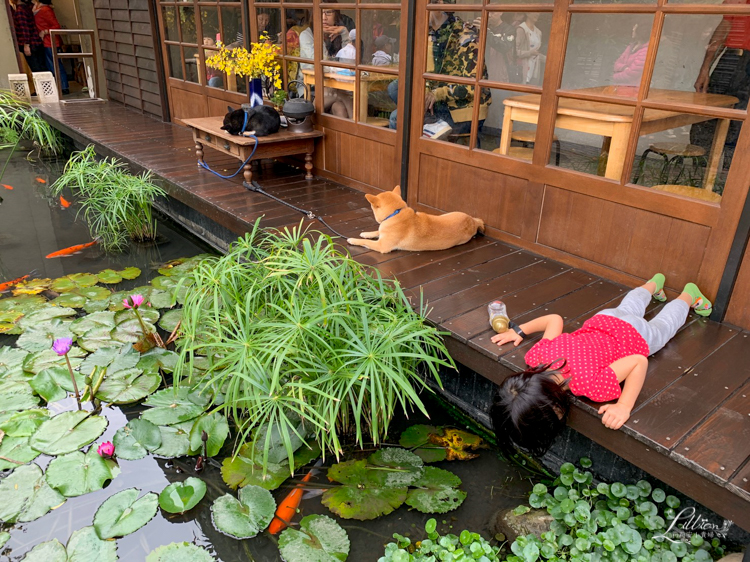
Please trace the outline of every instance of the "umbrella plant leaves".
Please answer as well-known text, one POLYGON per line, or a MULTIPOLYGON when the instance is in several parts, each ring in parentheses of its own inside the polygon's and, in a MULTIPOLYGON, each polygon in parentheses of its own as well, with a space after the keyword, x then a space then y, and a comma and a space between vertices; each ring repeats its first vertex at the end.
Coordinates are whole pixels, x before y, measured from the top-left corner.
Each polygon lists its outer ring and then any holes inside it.
POLYGON ((40 467, 36 463, 19 467, 12 473, 0 482, 0 521, 7 523, 24 522, 32 521, 44 515, 50 510, 60 506, 66 501, 64 496, 49 486, 40 467))
POLYGON ((412 485, 416 488, 409 490, 405 503, 423 513, 445 513, 459 507, 465 500, 467 493, 457 488, 461 483, 461 479, 449 471, 433 467, 425 467, 423 476, 412 485))
POLYGON ((230 493, 216 499, 211 506, 213 523, 217 530, 237 539, 250 538, 255 536, 270 525, 276 510, 276 503, 269 490, 256 486, 246 486, 239 491, 237 500, 230 493))
POLYGON ((56 456, 75 451, 91 443, 103 433, 107 426, 107 419, 103 417, 90 415, 87 411, 71 411, 61 413, 42 424, 30 440, 31 447, 45 454, 56 456))
POLYGON ((214 562, 214 558, 204 549, 191 543, 184 542, 180 543, 173 543, 159 547, 150 553, 146 558, 146 562, 214 562))
POLYGON ((25 555, 22 562, 68 562, 68 557, 65 547, 56 539, 44 542, 37 545, 25 555))
POLYGON ((446 459, 447 455, 445 448, 432 444, 429 439, 430 434, 442 435, 442 429, 429 425, 417 424, 410 427, 403 431, 399 440, 399 444, 405 448, 410 449, 426 463, 438 462, 446 459))
POLYGON ((117 541, 103 540, 98 537, 93 526, 87 526, 72 533, 67 545, 67 562, 117 562, 117 541))
POLYGON ((155 455, 166 458, 174 458, 188 455, 190 448, 190 441, 189 436, 192 426, 192 422, 188 421, 170 426, 159 426, 162 441, 160 447, 153 451, 155 455))
POLYGON ((409 486, 421 476, 423 471, 423 460, 415 454, 402 448, 389 447, 380 449, 371 455, 368 460, 371 465, 393 469, 382 471, 385 486, 396 487, 409 486))
POLYGON ((184 387, 177 388, 167 388, 152 394, 143 404, 150 407, 142 413, 142 417, 157 425, 171 425, 190 420, 197 417, 202 414, 205 408, 194 403, 188 397, 189 389, 184 387))
POLYGON ((407 495, 407 486, 394 487, 386 485, 385 470, 372 469, 365 460, 353 460, 333 465, 328 472, 328 478, 343 485, 325 491, 322 497, 322 502, 334 513, 345 519, 369 520, 388 514, 402 505, 407 495))
POLYGON ((140 419, 133 419, 115 433, 113 440, 118 458, 128 460, 137 460, 143 458, 150 452, 156 451, 162 445, 162 435, 159 427, 146 420, 140 419))
POLYGON ((175 310, 170 310, 164 313, 160 319, 158 325, 167 332, 173 332, 182 319, 182 309, 173 309, 175 310))
POLYGON ((139 498, 140 491, 135 488, 129 488, 113 495, 102 503, 94 516, 93 525, 99 538, 104 540, 128 535, 136 531, 148 523, 156 514, 158 507, 158 496, 154 493, 150 492, 139 498))
POLYGON ((206 485, 204 481, 199 478, 189 477, 183 482, 176 482, 169 485, 159 494, 159 504, 162 509, 169 513, 183 513, 191 509, 197 505, 205 495, 206 491, 206 485))
POLYGON ((350 548, 350 541, 346 532, 335 520, 324 515, 308 515, 301 520, 299 529, 286 528, 280 535, 278 545, 282 559, 286 562, 344 562, 348 556, 350 548))
POLYGON ((47 483, 66 497, 75 497, 96 491, 103 488, 105 484, 117 476, 120 470, 115 461, 102 458, 97 452, 93 445, 86 454, 78 451, 60 456, 52 460, 47 468, 46 475, 47 483))
POLYGON ((162 381, 161 377, 157 374, 142 374, 140 369, 134 368, 118 372, 116 376, 107 376, 97 392, 96 397, 105 402, 120 404, 126 404, 138 401, 153 393, 160 385, 162 381))
POLYGON ((213 457, 217 455, 221 449, 229 433, 229 427, 225 416, 217 412, 199 417, 190 432, 190 447, 191 451, 197 454, 202 452, 202 432, 206 432, 208 437, 206 444, 206 456, 213 457))

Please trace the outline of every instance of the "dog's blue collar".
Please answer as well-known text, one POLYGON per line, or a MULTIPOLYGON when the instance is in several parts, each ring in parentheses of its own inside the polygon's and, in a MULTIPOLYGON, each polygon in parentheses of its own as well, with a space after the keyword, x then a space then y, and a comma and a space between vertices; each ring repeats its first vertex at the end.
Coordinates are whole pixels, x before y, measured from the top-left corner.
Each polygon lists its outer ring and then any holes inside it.
POLYGON ((243 135, 246 130, 247 125, 248 121, 248 112, 246 111, 244 111, 244 120, 242 128, 240 132, 240 135, 243 135))
POLYGON ((381 221, 381 223, 399 214, 402 209, 397 209, 381 221))

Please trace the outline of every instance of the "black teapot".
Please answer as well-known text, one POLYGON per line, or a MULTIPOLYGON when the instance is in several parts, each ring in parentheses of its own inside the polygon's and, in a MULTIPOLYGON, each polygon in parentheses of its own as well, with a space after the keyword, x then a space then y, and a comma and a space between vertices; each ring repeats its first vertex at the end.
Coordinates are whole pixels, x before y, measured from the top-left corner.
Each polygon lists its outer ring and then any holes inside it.
MULTIPOLYGON (((291 131, 291 126, 302 125, 315 111, 313 103, 309 99, 309 91, 308 86, 301 81, 297 80, 289 81, 288 87, 290 92, 292 84, 298 84, 303 86, 305 93, 304 97, 289 98, 284 104, 282 112, 288 119, 291 131)), ((309 130, 313 130, 311 121, 309 125, 309 130)), ((295 132, 303 132, 298 130, 295 132)))

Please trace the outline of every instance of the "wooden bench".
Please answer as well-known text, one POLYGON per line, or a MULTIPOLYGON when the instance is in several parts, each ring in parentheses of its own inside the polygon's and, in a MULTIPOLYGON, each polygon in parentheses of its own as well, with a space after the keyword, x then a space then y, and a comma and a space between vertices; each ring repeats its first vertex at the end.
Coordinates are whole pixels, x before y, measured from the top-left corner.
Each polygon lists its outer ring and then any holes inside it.
MULTIPOLYGON (((201 168, 204 163, 204 146, 210 147, 218 151, 235 157, 245 164, 243 168, 243 174, 245 187, 249 187, 252 180, 252 173, 251 162, 247 160, 252 154, 256 144, 255 139, 237 135, 232 135, 221 129, 223 122, 223 117, 205 117, 207 118, 187 119, 182 122, 192 129, 198 163, 201 168)), ((282 128, 278 133, 258 138, 258 145, 253 156, 253 161, 268 158, 305 154, 305 178, 309 180, 313 178, 312 171, 312 158, 316 139, 323 136, 323 132, 316 130, 306 133, 291 133, 282 128)))

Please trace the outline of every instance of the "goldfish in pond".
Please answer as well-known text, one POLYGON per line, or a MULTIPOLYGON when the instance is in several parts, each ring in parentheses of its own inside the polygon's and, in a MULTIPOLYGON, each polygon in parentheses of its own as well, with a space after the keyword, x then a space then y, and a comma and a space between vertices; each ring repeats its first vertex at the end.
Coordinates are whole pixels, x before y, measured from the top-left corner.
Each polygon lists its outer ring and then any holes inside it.
POLYGON ((67 208, 70 207, 71 203, 72 202, 67 201, 61 194, 60 199, 60 203, 63 208, 67 208))
POLYGON ((12 190, 15 189, 11 186, 7 184, 2 184, 3 187, 8 190, 12 190))
POLYGON ((36 177, 35 179, 38 183, 45 184, 48 182, 44 179, 40 177, 36 177))
MULTIPOLYGON (((308 482, 317 471, 314 467, 307 474, 301 481, 282 501, 276 511, 273 519, 269 527, 269 532, 274 535, 279 533, 289 525, 296 512, 301 501, 304 490, 302 484, 308 482)), ((315 466, 322 466, 322 459, 320 459, 315 466)))
POLYGON ((6 282, 0 283, 0 292, 6 291, 13 286, 18 284, 26 279, 30 277, 30 273, 20 277, 6 282))
POLYGON ((79 253, 84 249, 94 245, 98 243, 97 239, 92 241, 84 244, 80 244, 56 251, 47 255, 46 258, 64 257, 79 253))

